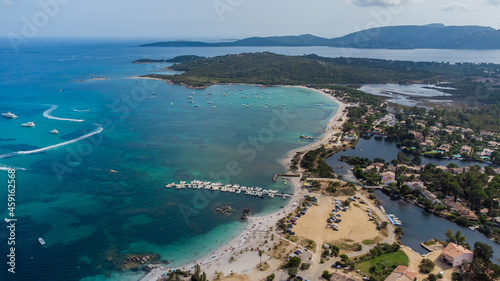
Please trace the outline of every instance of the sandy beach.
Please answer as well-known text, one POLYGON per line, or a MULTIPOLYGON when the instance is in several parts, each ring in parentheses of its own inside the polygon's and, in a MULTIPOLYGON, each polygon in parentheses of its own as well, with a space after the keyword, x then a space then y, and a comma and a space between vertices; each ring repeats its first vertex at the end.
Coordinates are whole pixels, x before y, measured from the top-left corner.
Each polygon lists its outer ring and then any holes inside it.
MULTIPOLYGON (((175 269, 189 270, 192 272, 196 264, 199 264, 202 270, 206 272, 208 280, 217 275, 226 276, 232 274, 245 274, 248 280, 261 280, 271 272, 267 271, 259 271, 257 267, 260 261, 256 248, 261 246, 261 249, 265 247, 270 249, 280 241, 285 240, 293 246, 301 249, 300 246, 277 235, 273 235, 275 240, 271 241, 272 234, 275 230, 278 220, 287 216, 290 212, 294 210, 301 199, 307 191, 301 189, 301 184, 300 179, 294 177, 289 180, 293 187, 293 195, 284 208, 274 213, 261 216, 253 216, 248 218, 248 225, 243 231, 230 241, 220 247, 216 250, 193 262, 174 268, 162 265, 158 265, 139 281, 156 281, 167 271, 175 269)), ((315 142, 288 152, 281 162, 288 172, 293 156, 298 152, 304 152, 319 147, 338 132, 334 127, 341 127, 341 119, 344 114, 344 109, 348 106, 332 96, 327 94, 322 91, 305 87, 300 87, 306 89, 315 91, 331 98, 338 106, 337 112, 331 119, 328 128, 321 138, 316 140, 315 142)), ((270 258, 264 253, 261 260, 266 262, 270 258)), ((278 265, 271 264, 272 267, 277 267, 278 265)))
POLYGON ((304 152, 320 147, 322 143, 325 143, 333 136, 341 130, 333 128, 341 128, 345 118, 341 118, 345 115, 344 111, 348 105, 336 99, 333 95, 327 94, 321 90, 309 88, 302 86, 298 87, 314 91, 326 96, 333 100, 338 106, 338 108, 335 114, 331 119, 328 126, 327 131, 323 134, 322 138, 315 141, 315 142, 299 148, 289 151, 285 157, 283 158, 281 162, 288 172, 291 165, 293 157, 295 156, 297 152, 304 152), (343 121, 338 121, 342 119, 343 121))

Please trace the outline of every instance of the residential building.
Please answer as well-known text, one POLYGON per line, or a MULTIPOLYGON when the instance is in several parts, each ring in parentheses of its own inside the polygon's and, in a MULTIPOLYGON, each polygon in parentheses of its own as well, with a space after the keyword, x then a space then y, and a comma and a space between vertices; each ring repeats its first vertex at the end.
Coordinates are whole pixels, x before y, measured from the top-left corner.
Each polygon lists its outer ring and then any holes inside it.
POLYGON ((436 133, 440 131, 441 129, 435 126, 431 126, 430 129, 431 132, 436 133))
POLYGON ((384 280, 387 281, 412 281, 416 278, 418 273, 409 269, 407 266, 404 266, 400 265, 384 280))
POLYGON ((414 131, 410 131, 411 134, 413 134, 416 141, 422 142, 424 141, 424 137, 422 133, 414 131))
POLYGON ((451 145, 449 144, 442 144, 439 148, 438 146, 438 151, 440 151, 444 153, 448 153, 451 147, 451 145))
POLYGON ((420 144, 425 147, 431 146, 433 146, 436 144, 431 140, 429 139, 424 142, 420 144))
POLYGON ((488 141, 488 146, 495 148, 499 147, 500 145, 500 143, 493 141, 488 141))
POLYGON ((473 149, 469 146, 462 146, 460 150, 461 155, 462 153, 471 154, 472 150, 473 149))
POLYGON ((453 243, 449 243, 443 250, 440 259, 444 262, 452 266, 453 267, 461 266, 464 262, 471 263, 473 258, 473 252, 459 245, 453 243))
POLYGON ((484 148, 482 152, 478 154, 480 155, 478 156, 489 157, 490 157, 492 152, 494 151, 492 149, 484 148))

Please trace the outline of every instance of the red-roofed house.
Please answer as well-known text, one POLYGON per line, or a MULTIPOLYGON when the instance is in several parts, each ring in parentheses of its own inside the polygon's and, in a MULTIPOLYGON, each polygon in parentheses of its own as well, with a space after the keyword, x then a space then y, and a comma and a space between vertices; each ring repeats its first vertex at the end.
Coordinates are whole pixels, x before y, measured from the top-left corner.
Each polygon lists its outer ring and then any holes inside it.
POLYGON ((441 261, 442 261, 449 264, 453 267, 461 266, 464 261, 468 263, 471 263, 473 258, 473 252, 459 245, 453 243, 449 243, 443 250, 441 256, 441 261))
POLYGON ((385 280, 386 281, 412 281, 416 278, 417 274, 417 272, 410 270, 408 267, 399 265, 385 280))

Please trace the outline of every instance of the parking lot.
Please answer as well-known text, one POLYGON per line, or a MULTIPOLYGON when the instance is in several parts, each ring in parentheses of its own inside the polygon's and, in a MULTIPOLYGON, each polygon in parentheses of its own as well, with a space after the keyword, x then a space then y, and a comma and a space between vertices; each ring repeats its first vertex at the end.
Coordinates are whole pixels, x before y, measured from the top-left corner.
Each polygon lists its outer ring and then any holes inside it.
POLYGON ((372 240, 379 236, 379 232, 373 222, 369 220, 369 217, 366 204, 361 204, 358 199, 351 203, 347 209, 342 203, 349 197, 347 196, 339 197, 317 196, 318 200, 318 206, 314 205, 308 208, 307 212, 294 222, 292 230, 298 236, 314 240, 319 247, 327 242, 334 242, 341 239, 349 239, 360 243, 364 240, 372 240))

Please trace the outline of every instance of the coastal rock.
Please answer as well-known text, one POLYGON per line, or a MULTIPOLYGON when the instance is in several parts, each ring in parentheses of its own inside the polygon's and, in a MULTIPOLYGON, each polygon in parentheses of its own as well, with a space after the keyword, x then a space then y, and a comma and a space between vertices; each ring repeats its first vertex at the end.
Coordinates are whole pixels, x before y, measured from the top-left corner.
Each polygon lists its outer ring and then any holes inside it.
POLYGON ((228 206, 220 206, 222 207, 217 207, 215 210, 216 213, 221 214, 230 214, 235 210, 232 207, 228 206))
POLYGON ((159 254, 155 253, 154 254, 136 255, 127 255, 124 259, 122 264, 120 268, 125 271, 127 270, 136 269, 146 264, 151 263, 151 264, 155 263, 159 260, 160 256, 159 254))

